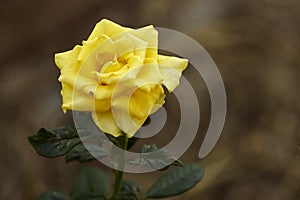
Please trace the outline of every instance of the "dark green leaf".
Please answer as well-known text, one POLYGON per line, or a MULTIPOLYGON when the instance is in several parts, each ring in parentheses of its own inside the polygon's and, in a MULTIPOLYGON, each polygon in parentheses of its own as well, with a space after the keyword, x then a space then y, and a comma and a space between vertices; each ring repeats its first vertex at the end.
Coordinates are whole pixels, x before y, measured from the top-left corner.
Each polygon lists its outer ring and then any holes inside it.
POLYGON ((204 174, 204 170, 194 164, 188 164, 190 165, 186 165, 182 168, 176 168, 171 171, 168 172, 158 179, 158 180, 147 192, 147 197, 150 198, 163 198, 178 195, 188 190, 198 183, 200 181, 204 174))
POLYGON ((96 168, 89 167, 85 167, 81 172, 75 182, 71 190, 70 196, 76 200, 80 200, 88 197, 91 199, 98 197, 104 198, 108 189, 109 185, 109 182, 107 177, 105 173, 104 173, 100 170, 96 168))
MULTIPOLYGON (((115 137, 109 134, 106 134, 107 138, 117 146, 120 148, 124 148, 122 146, 123 140, 125 136, 123 136, 115 137)), ((140 138, 134 137, 130 138, 128 138, 127 150, 129 150, 139 139, 140 138)))
POLYGON ((138 200, 138 194, 140 190, 138 185, 135 183, 131 181, 126 181, 126 180, 122 182, 122 186, 120 192, 112 196, 114 197, 110 198, 113 200, 138 200))
POLYGON ((76 161, 77 160, 79 162, 86 162, 91 160, 95 160, 96 158, 93 155, 96 155, 97 155, 97 158, 102 158, 107 156, 108 155, 109 155, 107 151, 99 147, 95 146, 96 147, 89 149, 93 151, 92 152, 90 153, 85 147, 82 142, 81 144, 78 144, 70 150, 67 154, 65 158, 66 160, 66 162, 76 161))
POLYGON ((114 195, 109 199, 113 200, 138 200, 138 199, 134 193, 123 192, 119 192, 121 193, 118 193, 114 195))
POLYGON ((157 148, 158 147, 154 144, 149 144, 151 145, 143 145, 141 149, 141 151, 142 155, 140 160, 146 161, 151 167, 155 169, 159 169, 161 171, 168 169, 171 165, 175 166, 179 166, 182 167, 183 165, 181 161, 177 160, 168 154, 169 153, 165 151, 157 148), (152 152, 152 154, 150 155, 146 154, 149 153, 152 152))
POLYGON ((171 166, 183 167, 185 165, 179 160, 175 160, 175 157, 174 160, 171 164, 166 166, 167 167, 160 168, 159 171, 165 171, 166 170, 171 166))
POLYGON ((43 193, 36 199, 39 200, 69 200, 69 198, 67 196, 60 192, 56 191, 48 191, 43 193))
POLYGON ((36 133, 38 134, 28 137, 28 140, 33 147, 39 155, 50 158, 52 158, 66 154, 73 146, 81 142, 79 138, 75 127, 67 126, 63 127, 62 127, 51 130, 51 131, 44 128, 42 128, 36 133))
POLYGON ((122 183, 121 191, 125 191, 132 192, 136 194, 137 197, 139 192, 140 192, 140 188, 139 187, 135 182, 127 180, 124 180, 122 183))
POLYGON ((76 200, 107 200, 108 198, 107 196, 103 195, 98 195, 91 193, 87 193, 85 194, 81 194, 73 199, 76 200))
POLYGON ((142 153, 146 153, 151 152, 158 150, 157 146, 154 144, 149 144, 151 145, 144 144, 141 148, 140 152, 142 153))

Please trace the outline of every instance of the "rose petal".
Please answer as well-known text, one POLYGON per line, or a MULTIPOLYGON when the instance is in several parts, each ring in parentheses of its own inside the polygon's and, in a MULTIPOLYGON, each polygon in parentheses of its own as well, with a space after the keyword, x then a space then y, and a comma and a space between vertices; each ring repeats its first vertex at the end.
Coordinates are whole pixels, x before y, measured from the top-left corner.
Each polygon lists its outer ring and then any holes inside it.
POLYGON ((162 92, 159 98, 155 103, 152 108, 150 114, 153 114, 154 113, 164 105, 165 101, 164 98, 165 100, 166 95, 163 93, 162 92))
POLYGON ((108 84, 113 84, 117 82, 127 71, 128 67, 128 65, 124 65, 123 63, 115 62, 109 62, 104 65, 101 71, 101 73, 96 73, 98 80, 99 83, 108 84), (116 70, 113 70, 114 69, 116 70))
POLYGON ((136 89, 132 94, 129 90, 129 94, 124 93, 119 95, 112 99, 112 109, 113 115, 117 125, 124 132, 128 134, 128 137, 132 137, 142 125, 145 121, 150 113, 155 104, 156 104, 163 94, 163 88, 158 84, 154 84, 150 85, 146 85, 136 89))
POLYGON ((108 35, 106 36, 111 37, 126 31, 132 30, 132 29, 124 27, 121 26, 113 22, 106 19, 102 19, 101 21, 97 23, 93 30, 88 39, 88 41, 98 37, 99 38, 103 34, 108 35))
POLYGON ((123 57, 122 56, 127 54, 131 52, 134 52, 134 55, 136 55, 140 57, 143 61, 145 59, 146 51, 148 44, 148 42, 146 42, 135 36, 129 33, 133 33, 131 32, 133 31, 124 33, 124 35, 115 41, 115 44, 117 48, 117 51, 118 59, 123 57))
POLYGON ((77 59, 82 49, 82 47, 78 45, 76 45, 72 50, 60 53, 55 54, 55 62, 57 66, 60 70, 63 70, 65 68, 69 68, 70 70, 77 71, 80 65, 80 63, 77 59))
POLYGON ((97 100, 106 100, 110 98, 111 98, 112 90, 114 86, 115 85, 99 85, 97 80, 91 79, 86 77, 79 73, 77 74, 73 74, 72 71, 68 72, 69 71, 63 71, 65 72, 61 74, 59 78, 59 81, 68 85, 70 85, 77 91, 83 93, 83 95, 89 95, 96 99, 97 100))
MULTIPOLYGON (((108 64, 102 67, 101 73, 95 73, 100 82, 106 84, 114 84, 118 82, 124 82, 129 80, 136 79, 140 72, 144 64, 143 63, 142 59, 138 56, 132 56, 129 60, 128 58, 127 64, 122 66, 122 68, 120 62, 117 62, 118 66, 115 67, 115 65, 113 62, 107 63, 108 64), (114 72, 108 72, 106 71, 110 71, 114 68, 116 69, 112 71, 114 72)), ((148 69, 154 73, 156 72, 160 73, 157 64, 150 69, 148 69)), ((152 74, 150 79, 156 78, 157 80, 157 77, 152 74)), ((163 79, 162 78, 162 77, 157 81, 157 82, 163 79)))
POLYGON ((179 80, 181 76, 183 70, 187 67, 188 63, 188 61, 189 60, 176 57, 159 55, 158 58, 158 63, 160 70, 160 72, 164 80, 163 79, 163 83, 167 88, 170 93, 171 92, 179 85, 179 80))
POLYGON ((92 113, 92 117, 95 123, 103 132, 108 133, 114 136, 115 137, 121 136, 122 134, 122 132, 115 122, 112 114, 111 111, 107 111, 109 112, 94 112, 92 113))
POLYGON ((98 57, 98 55, 105 53, 106 54, 110 53, 111 54, 115 55, 116 53, 116 47, 112 39, 108 37, 105 37, 105 38, 101 40, 97 37, 87 41, 83 41, 82 51, 80 53, 78 57, 78 60, 82 61, 87 62, 85 67, 87 67, 90 65, 95 65, 98 57))
POLYGON ((77 90, 84 92, 87 94, 88 94, 92 91, 86 91, 85 88, 88 88, 86 87, 91 86, 95 88, 97 84, 97 80, 91 79, 84 76, 83 74, 79 73, 75 73, 73 69, 64 68, 61 70, 61 74, 58 80, 63 83, 65 83, 72 86, 73 87, 77 90))
POLYGON ((72 53, 72 50, 71 50, 64 52, 55 54, 55 63, 60 70, 65 66, 66 66, 67 61, 68 63, 69 58, 72 53))
POLYGON ((115 85, 99 85, 98 83, 95 94, 94 95, 97 100, 104 100, 109 99, 109 102, 112 95, 112 93, 114 86, 115 85))
POLYGON ((61 92, 63 99, 63 101, 62 108, 65 113, 67 110, 88 111, 94 111, 96 108, 96 111, 101 112, 107 112, 111 108, 110 104, 110 100, 95 100, 93 96, 84 94, 84 93, 74 90, 72 87, 64 83, 62 83, 62 88, 61 92))
POLYGON ((129 33, 135 36, 148 43, 146 54, 146 57, 150 58, 155 58, 157 57, 158 49, 157 51, 158 45, 158 31, 151 25, 149 26, 148 26, 131 31, 129 33))
POLYGON ((155 63, 151 64, 146 64, 141 67, 141 71, 138 75, 136 82, 145 82, 149 84, 150 83, 161 83, 163 80, 163 76, 161 74, 159 67, 160 66, 155 63))
POLYGON ((154 25, 151 25, 137 29, 134 30, 129 32, 131 34, 135 36, 148 43, 148 47, 153 48, 157 48, 158 46, 158 31, 152 26, 154 25))

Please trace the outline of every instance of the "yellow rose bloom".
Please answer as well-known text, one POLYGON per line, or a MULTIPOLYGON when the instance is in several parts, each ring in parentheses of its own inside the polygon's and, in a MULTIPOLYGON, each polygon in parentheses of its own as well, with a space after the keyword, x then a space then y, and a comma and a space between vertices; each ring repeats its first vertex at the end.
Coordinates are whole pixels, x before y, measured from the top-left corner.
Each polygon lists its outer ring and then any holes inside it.
POLYGON ((133 136, 146 120, 148 116, 159 109, 164 103, 165 93, 162 86, 163 85, 171 92, 178 86, 180 77, 183 70, 187 67, 188 61, 178 57, 158 55, 158 32, 152 25, 137 29, 133 29, 121 26, 108 20, 104 19, 97 24, 87 40, 82 42, 82 45, 76 45, 72 50, 55 54, 55 62, 61 73, 59 80, 62 85, 61 95, 63 100, 62 109, 65 113, 67 110, 86 111, 91 112, 95 124, 104 132, 117 137, 125 133, 129 138, 133 136))

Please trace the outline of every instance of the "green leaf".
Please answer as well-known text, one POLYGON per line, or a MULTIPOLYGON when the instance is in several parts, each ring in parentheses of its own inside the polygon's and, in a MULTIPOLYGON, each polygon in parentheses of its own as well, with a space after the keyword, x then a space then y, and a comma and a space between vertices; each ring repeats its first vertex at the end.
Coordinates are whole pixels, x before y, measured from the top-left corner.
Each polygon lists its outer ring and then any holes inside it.
POLYGON ((124 180, 122 183, 121 189, 120 192, 112 196, 111 200, 138 200, 138 195, 140 191, 140 190, 139 186, 135 183, 131 181, 124 180))
POLYGON ((194 164, 190 164, 186 165, 182 168, 176 168, 171 171, 168 172, 159 178, 155 184, 147 191, 147 197, 150 198, 163 198, 178 195, 190 189, 200 181, 204 174, 204 170, 194 164))
POLYGON ((81 194, 78 196, 71 199, 74 200, 107 200, 108 198, 107 196, 103 195, 98 195, 90 193, 85 193, 87 194, 81 194))
MULTIPOLYGON (((67 163, 73 161, 84 162, 90 161, 92 160, 96 160, 96 158, 87 150, 83 144, 84 143, 79 143, 81 144, 78 144, 69 151, 66 156, 65 159, 67 163)), ((99 147, 95 146, 95 147, 90 149, 95 156, 96 154, 98 158, 102 158, 108 156, 109 154, 107 151, 99 147)))
POLYGON ((140 191, 140 188, 139 187, 135 182, 127 180, 124 180, 122 183, 121 192, 124 191, 131 192, 135 194, 136 194, 137 197, 140 191))
POLYGON ((184 164, 179 160, 175 160, 175 158, 173 158, 173 162, 169 165, 168 165, 165 167, 159 169, 159 171, 163 171, 167 170, 170 166, 183 167, 184 167, 184 164))
POLYGON ((76 200, 87 199, 105 199, 106 193, 109 187, 109 182, 107 177, 105 173, 98 169, 99 168, 86 167, 81 171, 72 188, 70 194, 70 196, 76 200))
POLYGON ((39 200, 69 200, 69 198, 64 194, 60 192, 56 191, 48 191, 43 193, 36 199, 39 200))
POLYGON ((72 147, 81 142, 79 138, 75 127, 67 126, 63 127, 62 127, 51 130, 51 131, 44 128, 42 128, 36 133, 38 134, 28 137, 28 140, 38 154, 45 157, 50 158, 52 158, 66 154, 72 147))
MULTIPOLYGON (((147 162, 151 167, 155 169, 160 169, 158 170, 163 171, 167 169, 172 165, 174 166, 178 166, 183 167, 183 166, 182 162, 171 156, 166 151, 156 148, 158 147, 154 144, 149 144, 151 145, 143 145, 140 151, 142 154, 140 159, 139 160, 143 162, 147 162), (150 155, 146 154, 149 153, 151 153, 149 152, 154 152, 150 155)), ((133 161, 130 163, 138 163, 138 161, 133 161)))
MULTIPOLYGON (((115 137, 111 135, 106 133, 107 138, 117 146, 120 148, 122 148, 122 144, 123 138, 126 136, 123 136, 115 137)), ((139 139, 140 138, 134 137, 130 138, 128 138, 127 150, 129 150, 139 139)))
POLYGON ((158 150, 157 146, 154 144, 149 144, 151 145, 144 144, 141 148, 140 152, 143 153, 147 153, 152 152, 158 150))

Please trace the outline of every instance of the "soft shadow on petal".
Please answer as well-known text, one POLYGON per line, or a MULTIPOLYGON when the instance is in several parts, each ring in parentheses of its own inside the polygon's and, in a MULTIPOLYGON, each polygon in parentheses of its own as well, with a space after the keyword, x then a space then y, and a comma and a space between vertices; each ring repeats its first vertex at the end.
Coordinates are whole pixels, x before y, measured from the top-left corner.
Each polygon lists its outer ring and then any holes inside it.
POLYGON ((114 85, 99 85, 98 83, 96 90, 95 95, 94 93, 95 99, 100 100, 102 100, 109 99, 109 103, 110 101, 110 97, 111 99, 113 88, 114 90, 114 85))
POLYGON ((162 86, 159 84, 154 84, 150 85, 146 85, 141 87, 137 89, 132 93, 129 92, 128 94, 124 93, 119 95, 112 99, 112 108, 115 120, 117 124, 122 130, 124 132, 130 137, 132 137, 142 125, 152 111, 153 108, 157 102, 162 102, 161 98, 164 92, 162 86))
POLYGON ((129 109, 131 116, 137 118, 142 119, 146 117, 151 113, 152 107, 156 104, 163 94, 164 93, 163 88, 159 85, 145 85, 145 86, 138 88, 133 94, 130 99, 130 104, 129 109))
POLYGON ((160 70, 161 74, 163 77, 163 83, 167 88, 169 92, 172 92, 179 84, 179 80, 181 76, 183 70, 187 67, 188 63, 188 61, 189 60, 176 57, 159 55, 158 58, 158 63, 160 70))
POLYGON ((159 98, 155 103, 153 106, 151 111, 150 114, 154 113, 164 105, 165 101, 165 97, 166 97, 165 93, 161 93, 160 97, 159 98))

